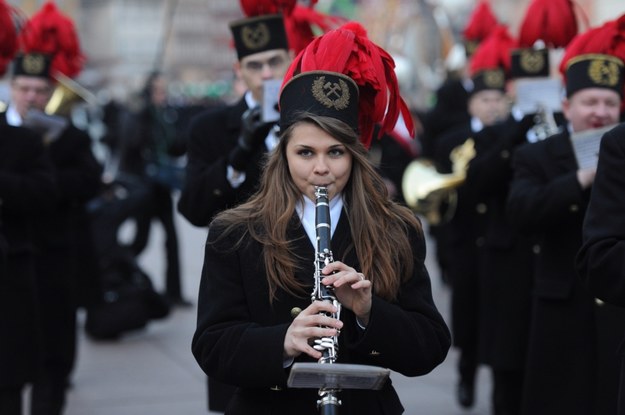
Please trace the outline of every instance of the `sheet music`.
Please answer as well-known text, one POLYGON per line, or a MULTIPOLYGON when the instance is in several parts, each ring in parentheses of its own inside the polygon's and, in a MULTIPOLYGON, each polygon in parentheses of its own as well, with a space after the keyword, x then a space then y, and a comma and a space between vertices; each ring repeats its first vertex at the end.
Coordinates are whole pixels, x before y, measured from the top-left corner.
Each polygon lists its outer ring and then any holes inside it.
POLYGON ((562 87, 561 83, 558 79, 548 78, 544 78, 532 79, 529 78, 525 79, 518 79, 516 82, 516 105, 524 115, 536 113, 540 106, 551 112, 557 112, 561 111, 562 93, 562 87))
POLYGON ((272 80, 274 79, 264 81, 263 86, 262 118, 263 122, 273 122, 279 120, 278 103, 279 93, 282 82, 281 80, 272 80))
POLYGON ((588 130, 571 134, 571 140, 577 163, 580 169, 596 168, 597 164, 600 145, 601 140, 604 134, 616 126, 616 124, 597 129, 588 130))

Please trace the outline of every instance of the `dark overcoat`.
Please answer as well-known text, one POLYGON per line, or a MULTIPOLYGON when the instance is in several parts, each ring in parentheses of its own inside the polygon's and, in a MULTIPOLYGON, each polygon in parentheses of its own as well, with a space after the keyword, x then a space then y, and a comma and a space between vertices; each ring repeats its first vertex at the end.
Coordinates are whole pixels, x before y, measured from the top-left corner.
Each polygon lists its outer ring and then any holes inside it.
MULTIPOLYGON (((226 413, 230 415, 249 414, 269 415, 316 414, 317 389, 287 389, 289 369, 285 369, 283 356, 285 335, 293 318, 292 311, 295 307, 305 309, 310 303, 314 271, 314 249, 298 219, 294 217, 288 237, 293 241, 292 252, 300 267, 293 276, 304 283, 311 290, 294 297, 279 289, 276 300, 270 303, 261 245, 254 241, 247 241, 234 252, 231 248, 240 235, 236 233, 215 245, 218 229, 209 229, 198 303, 198 322, 192 348, 196 360, 208 375, 239 387, 226 413)), ((402 284, 396 301, 390 302, 374 295, 370 321, 365 331, 358 327, 353 312, 344 308, 341 315, 344 326, 339 337, 338 362, 381 366, 409 376, 425 375, 443 361, 450 345, 450 334, 432 299, 430 280, 424 264, 425 245, 423 236, 413 233, 411 237, 415 266, 414 275, 402 284)), ((380 391, 344 390, 339 394, 343 404, 339 413, 347 415, 401 414, 404 410, 390 381, 380 391)), ((333 256, 358 270, 359 266, 353 250, 347 217, 343 211, 332 240, 333 256)), ((313 360, 301 355, 296 362, 313 360)))
MULTIPOLYGON (((266 152, 265 145, 259 146, 245 172, 247 178, 239 187, 233 188, 227 178, 227 169, 229 153, 235 148, 241 128, 241 116, 249 108, 243 98, 234 105, 209 110, 194 117, 188 129, 187 146, 187 166, 185 182, 178 204, 178 211, 195 226, 207 226, 215 214, 246 200, 257 188, 261 171, 261 164, 266 152)), ((267 125, 256 132, 266 137, 271 126, 267 125)))
MULTIPOLYGON (((477 365, 478 337, 480 331, 479 322, 481 299, 479 293, 479 286, 480 282, 478 265, 479 251, 482 247, 484 226, 478 226, 482 215, 477 212, 476 207, 478 203, 466 183, 462 183, 454 191, 455 205, 449 207, 453 214, 448 222, 439 225, 440 231, 445 233, 446 237, 442 239, 445 243, 438 243, 437 248, 446 250, 445 258, 449 258, 447 270, 452 289, 451 308, 452 313, 451 325, 454 345, 463 350, 463 359, 468 359, 472 365, 477 365)), ((450 174, 453 170, 453 164, 450 157, 452 151, 474 135, 469 123, 453 129, 437 139, 435 163, 438 171, 444 174, 450 174)))
MULTIPOLYGON (((597 171, 583 227, 583 245, 577 257, 577 267, 582 280, 595 296, 606 302, 625 308, 625 217, 623 213, 625 208, 625 124, 621 124, 604 135, 601 142, 597 171)), ((618 350, 618 355, 621 359, 620 368, 620 381, 618 414, 625 413, 625 326, 619 333, 623 340, 618 350)))
POLYGON ((517 233, 507 217, 506 202, 512 177, 511 156, 516 149, 526 144, 526 133, 528 126, 510 117, 506 121, 484 128, 473 136, 476 154, 469 166, 465 183, 473 196, 477 242, 479 247, 480 303, 480 330, 479 353, 482 362, 499 371, 511 371, 516 373, 516 382, 523 370, 527 347, 527 337, 530 314, 532 271, 532 262, 530 244, 527 238, 517 233))
POLYGON ((0 122, 0 339, 0 387, 15 387, 32 380, 39 363, 41 342, 39 334, 38 303, 36 297, 35 272, 34 268, 36 251, 33 239, 33 217, 51 208, 56 199, 56 187, 51 164, 42 144, 41 138, 25 128, 8 126, 5 122, 0 122))
MULTIPOLYGON (((520 229, 532 234, 536 241, 535 287, 533 294, 533 315, 529 344, 524 405, 524 413, 535 415, 557 412, 572 414, 613 413, 595 410, 595 388, 600 379, 596 377, 597 363, 595 300, 576 277, 575 256, 581 245, 581 229, 591 190, 581 188, 576 175, 577 165, 568 131, 564 131, 545 140, 522 148, 516 152, 514 162, 514 177, 508 201, 508 208, 510 216, 520 229)), ((610 398, 601 398, 596 403, 606 403, 610 398)), ((611 351, 614 361, 616 350, 611 351)), ((613 365, 616 370, 616 360, 613 365)))

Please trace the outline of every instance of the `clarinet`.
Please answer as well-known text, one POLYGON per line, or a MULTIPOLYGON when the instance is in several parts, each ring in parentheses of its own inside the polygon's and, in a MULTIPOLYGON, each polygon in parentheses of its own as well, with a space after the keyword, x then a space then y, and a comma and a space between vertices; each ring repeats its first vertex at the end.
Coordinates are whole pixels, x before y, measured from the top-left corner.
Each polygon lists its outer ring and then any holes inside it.
MULTIPOLYGON (((317 187, 315 193, 316 202, 315 209, 316 242, 314 288, 311 297, 312 301, 326 301, 332 303, 337 309, 337 313, 323 313, 336 319, 340 319, 341 305, 334 294, 333 287, 324 285, 320 282, 323 278, 321 270, 328 264, 334 261, 331 249, 331 224, 328 193, 327 187, 317 187)), ((322 356, 317 362, 323 364, 331 364, 336 362, 338 351, 338 332, 334 336, 315 339, 313 347, 317 350, 322 352, 322 356)), ((321 415, 337 415, 341 402, 337 397, 338 389, 321 387, 319 391, 319 399, 317 403, 321 415)))

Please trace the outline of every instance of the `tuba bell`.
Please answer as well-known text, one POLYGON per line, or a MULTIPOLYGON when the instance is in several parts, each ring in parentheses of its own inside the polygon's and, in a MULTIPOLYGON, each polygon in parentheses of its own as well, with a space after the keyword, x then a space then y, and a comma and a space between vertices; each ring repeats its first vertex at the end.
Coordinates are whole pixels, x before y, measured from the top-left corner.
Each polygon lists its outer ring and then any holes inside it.
POLYGON ((475 156, 475 144, 473 139, 469 138, 461 145, 454 148, 449 156, 452 163, 452 173, 447 174, 439 173, 431 161, 424 159, 415 160, 410 163, 404 172, 402 180, 402 192, 407 205, 415 212, 425 217, 429 224, 436 225, 447 222, 453 217, 457 203, 457 194, 456 190, 465 180, 469 163, 475 156))

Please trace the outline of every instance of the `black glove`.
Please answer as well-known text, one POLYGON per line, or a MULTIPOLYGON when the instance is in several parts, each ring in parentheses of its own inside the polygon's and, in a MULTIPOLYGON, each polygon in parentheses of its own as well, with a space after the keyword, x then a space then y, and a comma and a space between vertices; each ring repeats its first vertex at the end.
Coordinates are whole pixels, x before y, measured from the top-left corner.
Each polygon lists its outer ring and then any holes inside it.
POLYGON ((231 152, 229 156, 229 163, 236 171, 245 171, 246 167, 259 144, 263 143, 265 137, 257 131, 267 124, 261 120, 261 110, 260 105, 245 111, 241 118, 241 130, 238 138, 236 147, 231 152))

